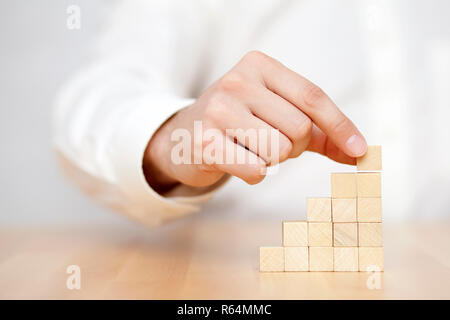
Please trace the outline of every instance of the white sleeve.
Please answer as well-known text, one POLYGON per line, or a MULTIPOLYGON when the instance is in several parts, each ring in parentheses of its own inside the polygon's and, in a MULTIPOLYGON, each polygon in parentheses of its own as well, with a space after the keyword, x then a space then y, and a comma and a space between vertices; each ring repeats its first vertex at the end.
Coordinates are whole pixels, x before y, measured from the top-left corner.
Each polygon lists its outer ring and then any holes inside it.
POLYGON ((104 203, 148 225, 155 225, 196 211, 201 203, 209 199, 214 191, 224 180, 206 189, 194 189, 182 186, 172 191, 172 196, 162 197, 147 184, 142 168, 142 160, 148 141, 161 124, 179 109, 192 103, 198 81, 202 76, 204 60, 202 54, 208 38, 205 34, 207 15, 204 8, 187 1, 137 1, 119 3, 110 10, 106 30, 97 41, 98 45, 89 64, 75 75, 62 89, 55 106, 53 136, 54 145, 64 170, 74 182, 89 194, 104 203))

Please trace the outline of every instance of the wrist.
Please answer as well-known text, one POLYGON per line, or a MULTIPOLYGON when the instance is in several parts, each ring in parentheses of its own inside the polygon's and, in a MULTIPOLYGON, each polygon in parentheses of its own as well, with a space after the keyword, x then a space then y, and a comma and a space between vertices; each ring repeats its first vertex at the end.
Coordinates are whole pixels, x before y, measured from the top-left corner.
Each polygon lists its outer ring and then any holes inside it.
POLYGON ((150 140, 144 153, 142 169, 147 182, 156 192, 161 193, 167 192, 180 183, 179 181, 173 177, 172 173, 169 167, 170 163, 170 143, 169 143, 165 128, 170 119, 158 129, 150 140))

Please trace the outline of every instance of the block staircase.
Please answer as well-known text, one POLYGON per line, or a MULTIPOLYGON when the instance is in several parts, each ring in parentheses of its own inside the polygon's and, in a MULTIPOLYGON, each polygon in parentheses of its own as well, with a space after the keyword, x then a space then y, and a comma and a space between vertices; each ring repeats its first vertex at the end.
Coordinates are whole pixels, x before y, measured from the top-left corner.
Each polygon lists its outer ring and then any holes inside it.
POLYGON ((282 226, 282 247, 260 247, 260 272, 271 272, 342 271, 353 272, 364 271, 383 272, 382 212, 381 197, 381 146, 369 146, 366 154, 362 157, 357 159, 357 173, 331 173, 331 198, 307 198, 307 221, 283 221, 282 226))

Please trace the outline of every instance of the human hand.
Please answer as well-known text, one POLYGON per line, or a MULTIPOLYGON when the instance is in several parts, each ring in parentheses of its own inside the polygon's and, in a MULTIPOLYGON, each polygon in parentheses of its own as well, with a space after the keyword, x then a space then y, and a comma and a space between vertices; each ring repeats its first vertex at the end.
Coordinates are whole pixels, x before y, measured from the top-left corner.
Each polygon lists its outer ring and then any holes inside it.
POLYGON ((254 51, 247 54, 227 73, 210 87, 190 106, 181 110, 170 119, 155 133, 148 146, 144 156, 143 168, 147 178, 152 187, 161 190, 178 183, 199 187, 212 185, 227 173, 238 177, 250 184, 258 183, 264 179, 266 167, 299 156, 306 150, 316 152, 342 163, 355 164, 355 158, 366 153, 367 145, 364 138, 355 126, 323 91, 313 83, 289 69, 274 59, 260 52, 254 51), (180 129, 189 133, 192 138, 189 142, 189 161, 181 164, 174 160, 174 149, 179 142, 171 139, 173 132, 180 129), (213 130, 213 137, 201 133, 200 138, 195 138, 196 132, 195 123, 201 123, 203 131, 213 130), (232 155, 232 161, 218 161, 213 155, 232 155), (256 133, 255 141, 249 140, 248 129, 256 133), (236 154, 245 155, 245 162, 238 162, 236 154), (203 152, 209 147, 209 152, 203 152))

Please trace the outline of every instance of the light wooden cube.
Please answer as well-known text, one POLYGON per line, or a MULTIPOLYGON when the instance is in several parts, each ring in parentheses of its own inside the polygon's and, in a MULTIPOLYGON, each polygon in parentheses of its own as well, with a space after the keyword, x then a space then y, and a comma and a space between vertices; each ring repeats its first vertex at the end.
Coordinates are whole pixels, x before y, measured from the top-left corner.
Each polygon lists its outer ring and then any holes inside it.
POLYGON ((320 222, 308 222, 308 243, 310 247, 323 247, 332 246, 333 239, 332 238, 332 223, 320 222))
POLYGON ((332 173, 331 176, 332 198, 356 198, 357 194, 356 174, 352 173, 332 173))
POLYGON ((284 221, 282 226, 283 240, 283 246, 293 246, 295 247, 308 246, 308 223, 305 221, 284 221))
POLYGON ((377 198, 381 198, 381 173, 371 172, 373 173, 357 173, 357 191, 358 197, 367 198, 373 197, 377 198))
POLYGON ((332 199, 332 218, 333 222, 357 222, 357 206, 356 197, 351 199, 332 199))
POLYGON ((383 245, 382 238, 382 223, 358 223, 359 241, 359 245, 363 247, 380 247, 383 245))
POLYGON ((284 247, 260 247, 260 272, 284 272, 284 247))
POLYGON ((382 170, 382 155, 381 146, 368 146, 368 147, 367 151, 365 155, 359 158, 357 158, 357 170, 368 171, 373 171, 382 170))
POLYGON ((309 258, 308 247, 285 247, 284 250, 285 250, 284 254, 285 260, 285 271, 309 271, 309 258))
POLYGON ((380 271, 384 271, 384 267, 383 248, 381 247, 359 247, 359 271, 363 272, 370 271, 368 270, 374 271, 378 270, 380 271))
POLYGON ((333 247, 309 247, 309 271, 333 271, 333 247))
POLYGON ((307 220, 314 222, 331 222, 331 198, 307 198, 307 220))
POLYGON ((356 272, 359 270, 358 259, 358 247, 333 247, 334 255, 334 271, 343 271, 356 272))
POLYGON ((334 223, 333 225, 334 247, 358 247, 358 227, 357 223, 334 223))
POLYGON ((381 198, 357 198, 357 216, 358 222, 382 222, 382 202, 381 198))

